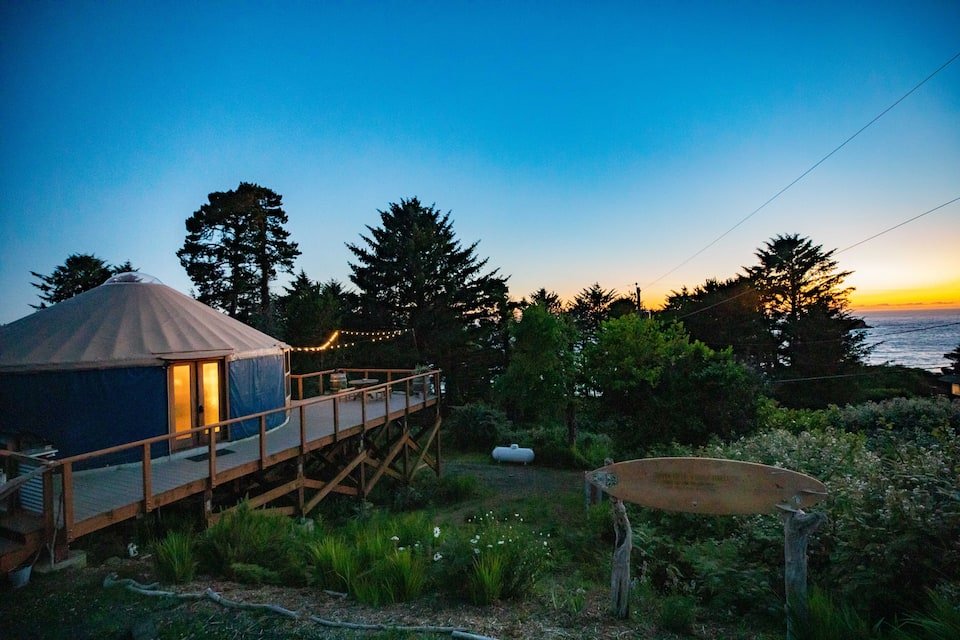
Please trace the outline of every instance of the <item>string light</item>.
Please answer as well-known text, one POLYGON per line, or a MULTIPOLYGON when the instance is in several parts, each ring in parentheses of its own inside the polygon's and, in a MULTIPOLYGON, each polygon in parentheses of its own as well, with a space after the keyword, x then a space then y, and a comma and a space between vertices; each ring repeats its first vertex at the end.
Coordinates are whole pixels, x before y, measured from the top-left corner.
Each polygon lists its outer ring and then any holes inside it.
POLYGON ((292 347, 292 351, 301 352, 319 352, 331 350, 347 348, 355 346, 361 342, 380 342, 396 338, 413 330, 407 329, 368 331, 338 330, 333 332, 328 340, 321 345, 315 346, 292 347), (347 343, 336 343, 340 336, 352 336, 364 338, 369 338, 369 340, 359 341, 355 341, 347 343))

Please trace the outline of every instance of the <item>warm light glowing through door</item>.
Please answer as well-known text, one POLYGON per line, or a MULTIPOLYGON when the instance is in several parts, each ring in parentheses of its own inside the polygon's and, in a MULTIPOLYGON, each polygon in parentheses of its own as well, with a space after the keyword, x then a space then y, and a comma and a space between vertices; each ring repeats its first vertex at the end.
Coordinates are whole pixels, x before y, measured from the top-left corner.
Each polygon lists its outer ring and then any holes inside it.
MULTIPOLYGON (((174 425, 176 432, 188 431, 192 428, 193 392, 191 381, 191 364, 179 364, 173 366, 172 376, 174 425)), ((187 435, 180 438, 191 437, 187 435)))
MULTIPOLYGON (((204 426, 221 421, 220 406, 220 368, 218 362, 204 362, 202 365, 202 378, 203 412, 202 425, 204 426)), ((215 431, 219 431, 218 427, 215 431)))

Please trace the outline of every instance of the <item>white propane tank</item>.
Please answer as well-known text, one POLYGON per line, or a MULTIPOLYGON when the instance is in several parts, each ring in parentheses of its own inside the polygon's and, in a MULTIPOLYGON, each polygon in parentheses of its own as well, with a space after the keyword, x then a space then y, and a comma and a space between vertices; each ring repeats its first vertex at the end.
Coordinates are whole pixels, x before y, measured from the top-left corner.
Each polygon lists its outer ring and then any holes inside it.
POLYGON ((517 462, 525 464, 532 462, 534 458, 534 451, 530 448, 522 448, 515 444, 511 444, 509 447, 499 446, 492 451, 492 457, 499 462, 517 462))

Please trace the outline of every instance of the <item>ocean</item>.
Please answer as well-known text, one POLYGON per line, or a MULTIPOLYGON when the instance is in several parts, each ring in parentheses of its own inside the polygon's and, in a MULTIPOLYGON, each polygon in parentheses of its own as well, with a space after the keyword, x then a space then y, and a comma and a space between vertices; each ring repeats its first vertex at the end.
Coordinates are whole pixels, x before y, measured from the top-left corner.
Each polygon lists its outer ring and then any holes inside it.
POLYGON ((871 364, 891 363, 939 373, 941 368, 950 364, 942 355, 954 350, 960 343, 960 309, 922 310, 911 310, 870 311, 854 312, 854 316, 863 317, 869 327, 866 331, 866 344, 876 346, 867 361, 871 364))

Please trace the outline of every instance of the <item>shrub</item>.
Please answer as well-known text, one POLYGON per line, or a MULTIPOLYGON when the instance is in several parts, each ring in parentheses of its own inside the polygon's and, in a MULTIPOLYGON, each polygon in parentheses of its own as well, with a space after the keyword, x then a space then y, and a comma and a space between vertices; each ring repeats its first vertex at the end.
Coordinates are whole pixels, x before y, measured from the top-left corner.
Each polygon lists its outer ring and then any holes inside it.
MULTIPOLYGON (((839 425, 792 433, 783 429, 770 430, 724 444, 720 443, 685 452, 705 456, 761 462, 810 474, 826 484, 830 496, 814 508, 827 514, 829 520, 809 539, 809 580, 846 602, 856 603, 867 620, 915 610, 921 606, 924 588, 955 594, 960 587, 960 498, 956 480, 960 467, 960 436, 950 422, 943 423, 940 402, 913 400, 873 406, 816 412, 814 417, 791 411, 777 420, 826 421, 839 425), (845 432, 844 415, 864 425, 864 414, 873 415, 872 424, 903 426, 874 428, 868 433, 845 432), (906 425, 916 413, 941 416, 914 429, 906 425)), ((706 517, 642 510, 634 518, 634 530, 654 585, 668 591, 672 572, 694 582, 697 595, 720 613, 778 613, 783 599, 782 527, 775 515, 706 517)), ((675 454, 685 453, 677 446, 675 454)))
POLYGON ((558 468, 591 469, 602 466, 604 459, 611 456, 613 448, 613 441, 608 435, 589 432, 579 432, 575 445, 571 447, 567 441, 567 429, 559 425, 542 425, 531 428, 515 428, 502 434, 503 444, 516 443, 534 450, 536 464, 558 468))
POLYGON ((853 608, 845 604, 836 602, 829 595, 818 589, 813 589, 808 602, 809 613, 806 620, 795 615, 791 616, 790 626, 796 640, 870 640, 879 637, 878 632, 874 630, 863 616, 853 608))
POLYGON ((324 588, 348 593, 362 603, 374 605, 403 601, 417 597, 423 592, 427 584, 427 558, 432 549, 431 538, 434 527, 427 515, 420 513, 391 517, 375 512, 367 519, 350 523, 343 530, 341 535, 327 535, 307 546, 314 584, 324 588))
POLYGON ((468 593, 470 601, 478 605, 488 605, 500 599, 504 591, 505 573, 504 563, 505 559, 503 555, 495 553, 488 553, 474 558, 472 570, 468 575, 468 593))
POLYGON ((230 565, 230 572, 236 580, 243 583, 256 585, 267 584, 276 585, 283 584, 279 573, 256 564, 235 562, 230 565))
POLYGON ((960 401, 952 401, 944 397, 938 398, 899 398, 878 402, 869 402, 854 406, 849 406, 838 412, 837 420, 844 429, 868 434, 877 431, 912 431, 916 434, 931 433, 938 429, 949 427, 960 430, 960 401))
POLYGON ((496 597, 505 599, 522 598, 529 594, 546 569, 550 559, 549 536, 533 531, 517 513, 501 519, 490 512, 467 522, 468 526, 449 531, 442 540, 434 557, 434 575, 440 588, 447 593, 476 602, 496 592, 496 597))
POLYGON ((194 577, 197 566, 194 551, 194 540, 192 534, 175 531, 171 531, 160 541, 155 543, 153 548, 155 568, 161 581, 178 584, 191 581, 194 577))
POLYGON ((684 594, 671 594, 661 599, 658 621, 659 628, 675 633, 690 633, 693 629, 697 609, 696 600, 693 596, 684 594))
POLYGON ((480 493, 480 485, 476 476, 468 475, 445 476, 439 477, 429 473, 423 473, 416 476, 411 484, 393 489, 390 494, 390 501, 391 509, 395 511, 406 511, 434 506, 441 506, 453 504, 472 498, 480 493))
POLYGON ((303 584, 307 581, 307 570, 300 553, 307 533, 289 518, 252 509, 246 503, 242 503, 225 514, 203 534, 199 542, 198 553, 201 568, 211 573, 235 578, 232 567, 236 563, 251 565, 258 565, 276 572, 288 583, 303 584))
POLYGON ((344 593, 349 591, 349 586, 358 572, 359 568, 355 555, 342 538, 335 536, 326 536, 320 540, 307 544, 308 560, 312 568, 312 583, 321 588, 344 593))
POLYGON ((455 449, 466 451, 481 451, 486 452, 496 445, 502 433, 508 431, 511 425, 505 413, 500 410, 481 403, 475 403, 453 408, 444 422, 444 434, 455 449))

